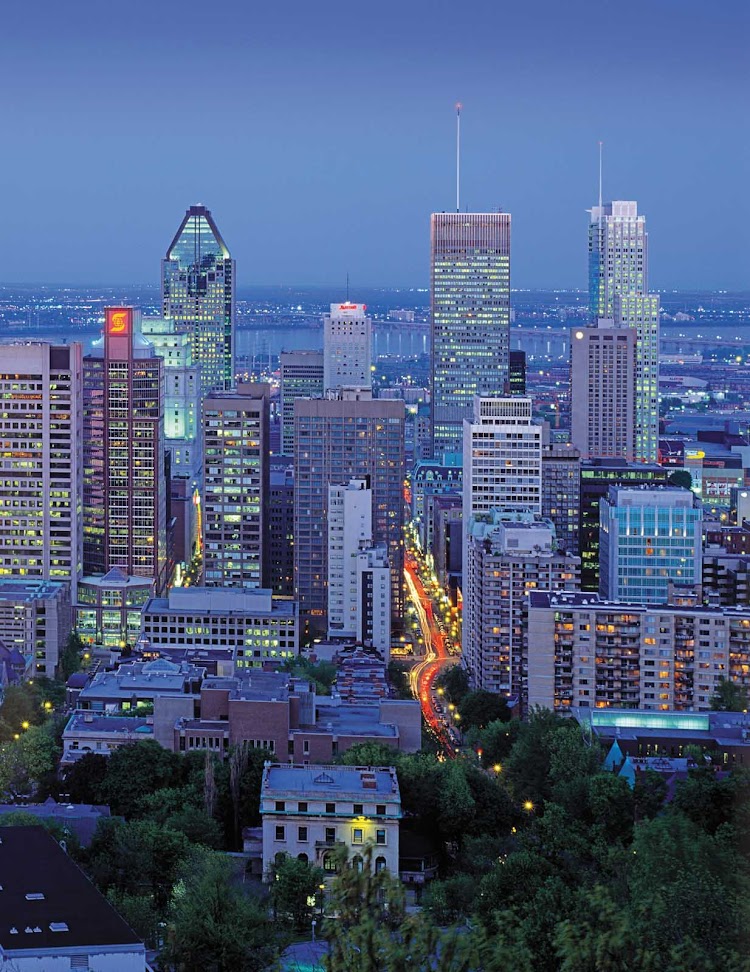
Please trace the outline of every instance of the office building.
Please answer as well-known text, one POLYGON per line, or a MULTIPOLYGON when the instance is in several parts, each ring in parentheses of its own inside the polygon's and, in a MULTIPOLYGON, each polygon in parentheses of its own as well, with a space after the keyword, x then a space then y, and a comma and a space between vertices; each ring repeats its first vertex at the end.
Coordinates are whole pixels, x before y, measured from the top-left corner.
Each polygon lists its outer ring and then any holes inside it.
POLYGON ((542 515, 551 520, 555 527, 558 548, 575 554, 579 554, 579 544, 581 465, 580 452, 570 443, 552 443, 543 445, 542 456, 542 515))
POLYGON ((659 297, 648 292, 648 236, 643 215, 639 215, 635 201, 615 201, 592 208, 589 229, 589 305, 591 320, 612 319, 616 326, 632 328, 636 332, 635 369, 635 459, 644 462, 656 462, 658 450, 658 385, 659 297))
POLYGON ((163 361, 140 332, 140 311, 131 307, 106 307, 104 333, 84 359, 84 457, 84 573, 102 576, 115 566, 126 574, 152 579, 158 592, 163 590, 170 578, 167 547, 167 510, 169 486, 165 461, 163 361))
POLYGON ((493 510, 473 516, 468 525, 464 572, 462 660, 474 688, 518 697, 525 706, 527 674, 527 650, 524 619, 527 595, 531 590, 578 590, 581 563, 579 557, 557 550, 553 523, 532 514, 507 513, 493 510))
POLYGON ((360 604, 357 594, 358 569, 358 554, 361 549, 369 547, 372 542, 372 492, 367 481, 362 479, 354 479, 345 484, 330 484, 328 490, 328 637, 356 637, 360 604))
POLYGON ((322 351, 304 351, 281 352, 280 362, 281 444, 283 456, 293 456, 294 446, 294 403, 297 398, 322 398, 324 387, 324 356, 322 351))
POLYGON ((330 313, 324 315, 324 390, 333 390, 343 387, 370 388, 372 384, 372 325, 364 304, 346 302, 330 305, 330 313))
POLYGON ((636 456, 635 400, 636 330, 628 327, 614 327, 611 320, 599 320, 595 326, 574 328, 571 332, 571 441, 579 450, 584 460, 602 457, 624 459, 632 462, 636 456))
POLYGON ((154 594, 154 583, 150 579, 127 574, 119 568, 114 567, 103 576, 83 576, 78 587, 78 599, 75 609, 75 621, 76 631, 84 643, 113 650, 122 650, 127 646, 134 647, 140 634, 142 612, 145 605, 154 594))
POLYGON ((64 581, 53 582, 23 578, 4 578, 0 579, 0 642, 8 652, 18 652, 25 662, 23 674, 34 677, 54 678, 60 655, 72 630, 73 621, 70 598, 70 584, 64 581))
POLYGON ((73 601, 82 567, 82 347, 77 341, 64 347, 39 342, 0 344, 0 439, 3 448, 0 454, 0 578, 17 577, 68 583, 73 601))
POLYGON ((600 593, 602 598, 620 602, 658 604, 667 602, 670 583, 693 587, 701 583, 702 567, 702 503, 691 491, 677 487, 633 488, 612 485, 600 505, 600 593))
POLYGON ((361 644, 378 650, 386 662, 389 660, 391 644, 391 592, 390 567, 387 548, 383 545, 360 549, 356 557, 356 578, 357 618, 356 639, 361 644))
POLYGON ((608 707, 655 710, 709 710, 720 679, 725 678, 750 687, 750 613, 747 608, 706 608, 699 605, 679 605, 667 603, 635 604, 604 600, 593 594, 534 591, 529 594, 528 621, 528 703, 560 711, 573 707, 596 708, 608 707))
POLYGON ((440 459, 444 452, 461 452, 464 420, 471 419, 474 398, 507 393, 509 377, 510 291, 510 252, 511 216, 503 213, 439 213, 431 216, 431 369, 432 455, 440 459))
POLYGON ((509 350, 509 394, 514 395, 525 396, 526 392, 526 352, 522 350, 509 350))
POLYGON ((581 463, 581 479, 579 549, 582 564, 581 573, 581 590, 599 592, 599 559, 600 501, 606 497, 610 485, 635 486, 643 485, 650 486, 666 485, 670 474, 669 469, 656 464, 632 463, 617 459, 596 459, 581 463))
POLYGON ((398 876, 399 822, 402 815, 399 786, 395 769, 391 767, 353 767, 338 765, 265 764, 261 786, 261 812, 263 832, 263 873, 266 881, 273 880, 273 866, 279 853, 322 867, 326 879, 336 874, 339 848, 345 848, 352 866, 361 870, 365 845, 373 844, 371 865, 376 873, 385 869, 398 876))
POLYGON ((193 363, 200 366, 203 391, 230 388, 234 382, 235 302, 235 264, 209 210, 200 204, 188 209, 162 263, 162 316, 173 321, 177 333, 186 333, 190 339, 193 363))
POLYGON ((202 514, 204 527, 204 585, 211 587, 265 587, 268 579, 269 413, 270 387, 264 384, 241 383, 235 391, 211 392, 203 403, 204 468, 202 514))
POLYGON ((269 553, 268 558, 269 586, 276 596, 294 597, 294 470, 293 465, 288 457, 271 458, 269 480, 269 491, 270 501, 267 509, 269 525, 268 541, 269 553))
POLYGON ((392 612, 394 623, 401 618, 403 607, 403 541, 404 425, 405 409, 402 401, 373 400, 367 392, 344 391, 340 396, 319 400, 296 400, 295 409, 295 519, 294 527, 295 587, 306 637, 325 634, 327 629, 328 529, 328 487, 333 483, 345 483, 352 479, 368 479, 372 492, 373 519, 372 540, 387 545, 392 579, 392 612))

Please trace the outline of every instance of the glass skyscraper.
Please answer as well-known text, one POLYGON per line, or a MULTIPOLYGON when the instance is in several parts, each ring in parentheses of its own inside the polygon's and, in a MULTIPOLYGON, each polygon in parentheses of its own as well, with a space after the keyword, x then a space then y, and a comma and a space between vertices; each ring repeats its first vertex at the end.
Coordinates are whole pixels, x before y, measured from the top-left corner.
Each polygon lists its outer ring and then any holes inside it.
POLYGON ((592 321, 612 319, 615 325, 634 328, 636 332, 635 454, 638 461, 653 462, 657 460, 658 440, 658 375, 659 297, 648 293, 648 238, 644 216, 638 214, 636 201, 614 201, 592 207, 589 228, 589 308, 592 321))
POLYGON ((163 316, 174 321, 177 333, 184 332, 191 336, 193 362, 201 366, 201 380, 204 394, 213 389, 226 389, 232 386, 234 375, 235 280, 235 264, 209 210, 199 204, 189 208, 162 262, 162 304, 163 316))
POLYGON ((504 213, 440 213, 431 216, 431 395, 433 456, 440 459, 445 452, 458 453, 462 452, 463 420, 472 418, 474 398, 506 394, 509 376, 510 302, 510 249, 511 215, 504 213))

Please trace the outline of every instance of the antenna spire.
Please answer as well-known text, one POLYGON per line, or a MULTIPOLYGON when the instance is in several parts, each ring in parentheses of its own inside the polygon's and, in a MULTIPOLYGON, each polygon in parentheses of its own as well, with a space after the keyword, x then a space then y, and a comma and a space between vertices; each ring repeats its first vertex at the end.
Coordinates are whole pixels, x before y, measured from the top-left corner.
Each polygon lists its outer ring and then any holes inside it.
POLYGON ((456 213, 460 212, 460 116, 463 105, 460 102, 455 104, 456 114, 456 213))
POLYGON ((601 211, 602 205, 602 154, 603 142, 601 140, 598 142, 599 152, 599 199, 598 204, 601 211))
POLYGON ((349 303, 349 272, 347 269, 346 276, 346 302, 349 303))

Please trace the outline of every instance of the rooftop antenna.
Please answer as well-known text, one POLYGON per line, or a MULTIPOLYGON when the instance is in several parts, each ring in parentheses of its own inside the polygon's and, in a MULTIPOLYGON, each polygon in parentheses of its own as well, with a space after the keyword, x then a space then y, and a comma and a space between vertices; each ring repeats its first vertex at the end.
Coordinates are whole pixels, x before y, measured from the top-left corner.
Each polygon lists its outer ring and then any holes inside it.
POLYGON ((601 211, 602 203, 602 151, 603 143, 601 140, 598 142, 599 152, 599 200, 598 204, 601 211))
POLYGON ((349 272, 347 269, 346 276, 346 302, 349 303, 349 272))
POLYGON ((456 112, 456 213, 460 212, 460 116, 463 105, 459 102, 455 104, 456 112))

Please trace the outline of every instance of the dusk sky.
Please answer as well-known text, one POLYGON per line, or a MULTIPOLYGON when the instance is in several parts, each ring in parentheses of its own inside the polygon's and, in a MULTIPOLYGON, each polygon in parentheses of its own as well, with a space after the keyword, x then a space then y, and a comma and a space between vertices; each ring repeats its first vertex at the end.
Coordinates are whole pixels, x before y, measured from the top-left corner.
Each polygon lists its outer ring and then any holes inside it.
POLYGON ((188 204, 199 202, 210 207, 238 265, 238 284, 342 284, 348 269, 355 297, 357 285, 427 286, 430 212, 454 208, 454 102, 463 102, 462 205, 469 210, 508 210, 513 216, 512 284, 516 287, 586 287, 586 212, 597 196, 597 140, 604 140, 604 197, 637 200, 649 223, 651 288, 749 288, 750 6, 746 0, 463 0, 404 0, 300 2, 131 0, 125 5, 89 0, 31 0, 4 5, 0 33, 3 135, 1 176, 0 282, 158 283, 159 264, 188 204))

